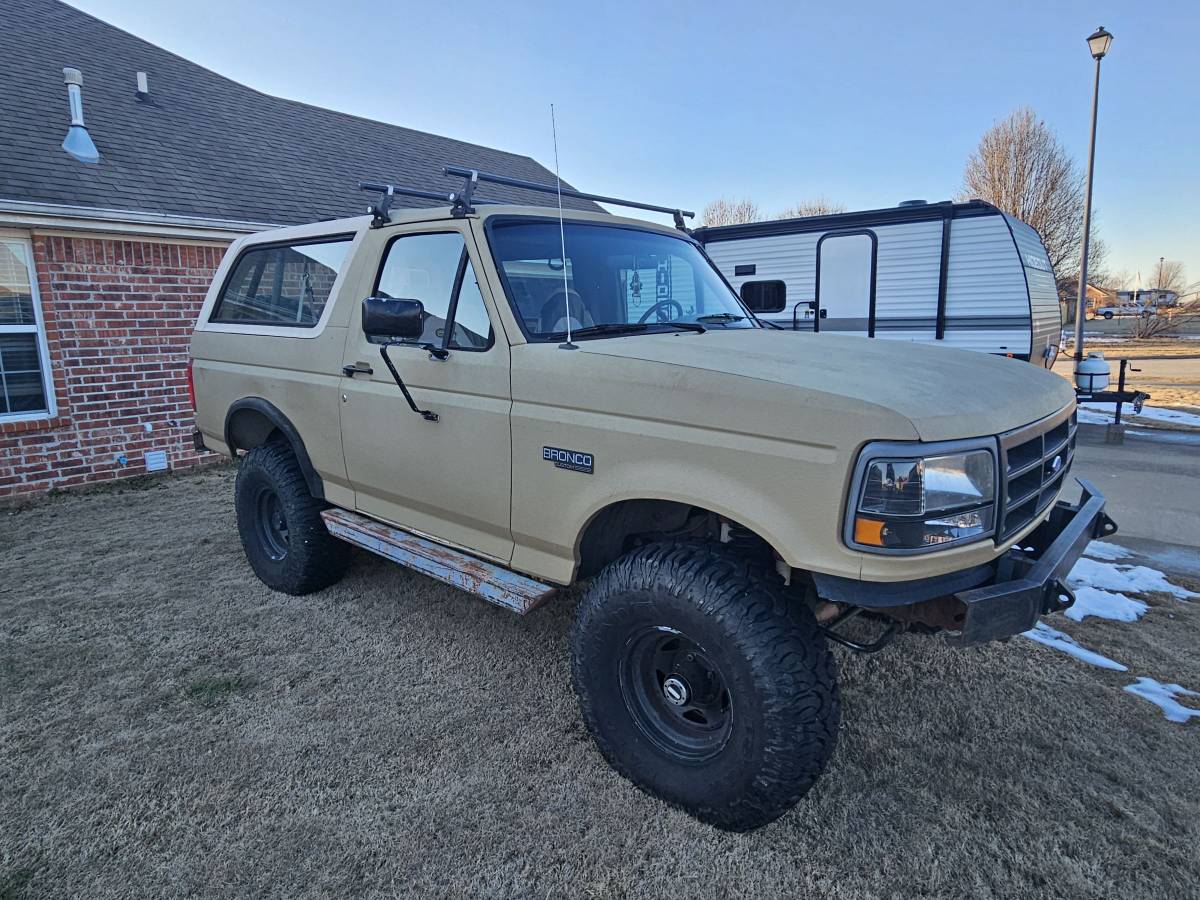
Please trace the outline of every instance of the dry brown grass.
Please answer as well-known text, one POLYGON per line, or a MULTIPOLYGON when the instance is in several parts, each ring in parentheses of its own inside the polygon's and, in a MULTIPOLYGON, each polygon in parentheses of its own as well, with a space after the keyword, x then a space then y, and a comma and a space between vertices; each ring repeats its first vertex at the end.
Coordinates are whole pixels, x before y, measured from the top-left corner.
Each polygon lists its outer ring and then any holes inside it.
MULTIPOLYGON (((232 519, 230 470, 221 469, 125 489, 58 497, 0 517, 0 896, 206 896, 889 897, 936 896, 1195 897, 1200 880, 1200 730, 1166 722, 1155 707, 1120 690, 1132 677, 1099 671, 1024 640, 956 653, 930 638, 908 638, 874 658, 839 654, 844 701, 842 741, 827 775, 797 809, 766 829, 743 837, 717 832, 637 791, 607 768, 582 729, 569 685, 566 638, 575 598, 569 595, 523 619, 364 554, 336 588, 302 599, 264 590, 244 564, 232 519)), ((1200 606, 1160 602, 1141 623, 1069 626, 1084 643, 1128 663, 1132 671, 1200 689, 1200 606)))

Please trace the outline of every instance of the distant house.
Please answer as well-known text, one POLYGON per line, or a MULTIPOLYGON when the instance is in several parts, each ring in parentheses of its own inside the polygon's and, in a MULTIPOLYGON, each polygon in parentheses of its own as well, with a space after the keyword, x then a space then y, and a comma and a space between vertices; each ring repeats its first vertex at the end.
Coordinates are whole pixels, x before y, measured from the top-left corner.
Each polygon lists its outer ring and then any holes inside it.
MULTIPOLYGON (((1078 300, 1078 279, 1063 279, 1058 282, 1058 290, 1060 303, 1065 307, 1065 322, 1074 322, 1076 305, 1078 300)), ((1089 282, 1086 291, 1086 309, 1091 312, 1100 307, 1112 305, 1114 301, 1114 292, 1089 282)))
MULTIPOLYGON (((225 78, 55 0, 4 0, 0 23, 0 379, 0 497, 196 464, 185 372, 190 330, 208 284, 227 244, 238 235, 282 225, 362 213, 368 198, 356 189, 359 179, 385 180, 437 191, 453 189, 440 167, 452 162, 530 180, 553 181, 553 174, 526 157, 269 96, 225 78)), ((489 199, 545 204, 543 195, 489 185, 489 199)))

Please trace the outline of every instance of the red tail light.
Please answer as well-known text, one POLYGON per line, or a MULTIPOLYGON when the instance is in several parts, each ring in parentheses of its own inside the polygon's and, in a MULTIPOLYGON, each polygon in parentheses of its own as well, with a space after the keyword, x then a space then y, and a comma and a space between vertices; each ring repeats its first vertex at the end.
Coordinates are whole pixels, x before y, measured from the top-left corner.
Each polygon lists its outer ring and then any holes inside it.
POLYGON ((196 410, 196 399, 194 383, 193 366, 193 360, 189 357, 187 364, 187 383, 189 402, 194 413, 196 410))

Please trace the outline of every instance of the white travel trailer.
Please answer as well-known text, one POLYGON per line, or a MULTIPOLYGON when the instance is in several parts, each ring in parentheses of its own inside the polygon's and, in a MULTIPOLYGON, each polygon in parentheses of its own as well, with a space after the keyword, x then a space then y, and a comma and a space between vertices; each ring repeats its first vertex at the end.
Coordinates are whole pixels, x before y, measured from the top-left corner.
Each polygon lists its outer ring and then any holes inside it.
POLYGON ((877 338, 935 343, 1020 358, 1048 367, 1057 354, 1062 327, 1054 274, 1044 246, 1034 229, 985 202, 974 200, 966 203, 909 201, 894 208, 698 229, 693 234, 752 311, 762 319, 788 329, 853 333, 877 338))

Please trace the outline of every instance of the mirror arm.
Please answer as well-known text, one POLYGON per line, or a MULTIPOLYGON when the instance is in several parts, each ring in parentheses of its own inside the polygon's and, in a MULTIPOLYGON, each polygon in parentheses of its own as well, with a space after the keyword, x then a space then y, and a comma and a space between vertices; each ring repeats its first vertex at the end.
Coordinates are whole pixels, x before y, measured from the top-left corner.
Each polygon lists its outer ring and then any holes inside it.
POLYGON ((379 347, 382 357, 390 373, 413 412, 418 413, 427 421, 436 422, 440 420, 438 414, 429 410, 419 409, 387 353, 387 348, 404 342, 388 342, 379 347))

